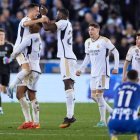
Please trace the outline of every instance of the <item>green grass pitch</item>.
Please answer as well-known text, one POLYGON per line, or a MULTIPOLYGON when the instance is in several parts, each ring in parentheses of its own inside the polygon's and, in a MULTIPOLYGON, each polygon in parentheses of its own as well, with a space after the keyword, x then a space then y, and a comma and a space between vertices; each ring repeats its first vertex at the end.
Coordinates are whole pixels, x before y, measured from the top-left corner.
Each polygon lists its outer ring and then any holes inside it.
MULTIPOLYGON (((64 117, 65 117, 65 112, 66 108, 64 103, 44 103, 40 104, 40 121, 41 127, 40 129, 32 130, 17 130, 17 127, 24 121, 21 110, 20 105, 19 103, 4 103, 3 105, 4 111, 4 115, 0 115, 0 140, 109 140, 108 132, 107 128, 98 128, 94 127, 99 120, 99 115, 98 108, 96 104, 88 103, 76 103, 75 110, 75 116, 77 120, 77 121, 68 128, 64 129, 62 129, 58 127, 61 122, 62 122, 64 117)), ((124 135, 119 137, 119 140, 131 140, 132 136, 126 136, 124 135)))

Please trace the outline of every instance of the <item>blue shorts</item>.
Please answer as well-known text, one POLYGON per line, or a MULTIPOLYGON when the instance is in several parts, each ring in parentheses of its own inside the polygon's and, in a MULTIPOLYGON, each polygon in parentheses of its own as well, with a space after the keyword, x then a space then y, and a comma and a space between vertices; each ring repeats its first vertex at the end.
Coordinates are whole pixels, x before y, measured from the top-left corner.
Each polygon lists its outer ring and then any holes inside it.
POLYGON ((114 119, 110 119, 108 123, 108 127, 110 135, 115 134, 113 135, 118 134, 124 134, 128 133, 130 134, 135 133, 140 134, 140 119, 132 120, 133 119, 129 120, 122 120, 114 119))

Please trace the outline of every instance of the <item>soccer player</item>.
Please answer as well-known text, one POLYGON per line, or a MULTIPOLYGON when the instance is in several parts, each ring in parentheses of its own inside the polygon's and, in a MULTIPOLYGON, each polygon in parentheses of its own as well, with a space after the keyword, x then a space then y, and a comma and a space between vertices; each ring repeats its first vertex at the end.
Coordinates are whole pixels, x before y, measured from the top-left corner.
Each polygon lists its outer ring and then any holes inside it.
POLYGON ((109 53, 113 53, 114 55, 115 60, 115 64, 114 68, 112 72, 113 74, 117 74, 118 73, 119 61, 119 54, 116 48, 115 47, 108 38, 101 36, 99 35, 100 27, 97 23, 92 23, 90 24, 89 25, 89 32, 90 38, 88 38, 85 42, 85 51, 86 55, 82 64, 79 70, 77 70, 76 75, 78 76, 82 75, 81 74, 85 69, 89 62, 91 63, 91 78, 90 82, 91 94, 92 99, 98 103, 100 115, 101 118, 99 123, 97 123, 97 127, 102 127, 106 126, 106 108, 110 114, 112 112, 112 108, 108 105, 104 99, 103 95, 104 89, 108 89, 109 87, 110 72, 109 63, 109 53))
POLYGON ((136 36, 136 45, 129 48, 131 49, 128 50, 128 54, 127 52, 125 63, 124 61, 123 74, 122 81, 126 81, 126 77, 128 66, 131 62, 132 66, 132 69, 134 69, 138 71, 139 77, 140 79, 140 34, 139 32, 136 36))
POLYGON ((11 54, 13 50, 13 45, 10 43, 6 41, 5 40, 5 31, 2 29, 0 29, 0 68, 1 66, 0 71, 0 114, 3 114, 2 103, 1 97, 1 93, 6 93, 6 87, 8 86, 10 78, 10 61, 11 63, 10 58, 9 60, 11 54))
MULTIPOLYGON (((14 51, 17 47, 19 47, 22 42, 22 40, 28 38, 28 34, 29 35, 31 34, 29 30, 29 27, 37 23, 41 23, 44 22, 44 17, 38 18, 37 20, 37 16, 40 14, 39 9, 39 5, 35 4, 30 4, 27 9, 27 16, 23 18, 19 24, 18 31, 17 39, 14 47, 14 51)), ((16 57, 17 60, 19 65, 20 65, 22 70, 17 74, 16 79, 15 78, 13 82, 12 82, 7 90, 8 93, 11 98, 13 98, 13 90, 17 84, 21 83, 25 76, 29 75, 31 71, 29 63, 28 58, 25 57, 25 55, 27 52, 28 54, 27 49, 24 49, 26 50, 19 54, 18 57, 16 57)), ((45 19, 46 21, 46 16, 45 19)))
POLYGON ((119 134, 130 133, 135 133, 140 134, 140 120, 138 117, 138 111, 140 104, 140 87, 138 84, 139 79, 138 74, 139 73, 135 70, 130 70, 127 74, 127 82, 124 83, 119 86, 118 87, 115 92, 114 103, 114 108, 112 114, 110 115, 109 120, 108 127, 111 138, 111 140, 117 140, 117 138, 115 135, 119 134))
POLYGON ((72 49, 72 37, 73 39, 72 32, 72 26, 68 18, 69 18, 69 14, 68 10, 64 9, 59 9, 57 13, 57 22, 48 24, 44 24, 44 28, 47 32, 49 30, 53 31, 57 31, 57 35, 58 43, 57 47, 58 47, 57 57, 60 58, 60 69, 61 73, 65 88, 66 98, 67 115, 66 116, 64 119, 64 122, 58 127, 62 128, 65 128, 70 126, 71 124, 72 123, 76 121, 76 120, 74 117, 74 85, 75 73, 76 57, 72 49))
POLYGON ((20 45, 20 46, 15 49, 11 56, 12 58, 16 58, 19 54, 27 49, 27 53, 26 56, 30 65, 31 69, 31 73, 27 76, 24 79, 22 83, 17 85, 17 99, 19 100, 22 110, 23 114, 25 118, 25 122, 17 128, 20 129, 35 129, 40 128, 39 117, 39 104, 36 97, 36 86, 39 79, 39 77, 41 73, 41 71, 39 63, 40 59, 41 43, 41 39, 39 33, 40 30, 42 26, 39 25, 41 24, 36 24, 32 26, 29 29, 32 34, 27 36, 29 37, 23 40, 20 45), (33 121, 32 121, 30 112, 30 108, 25 96, 26 91, 28 92, 28 96, 31 103, 32 109, 32 111, 33 121))

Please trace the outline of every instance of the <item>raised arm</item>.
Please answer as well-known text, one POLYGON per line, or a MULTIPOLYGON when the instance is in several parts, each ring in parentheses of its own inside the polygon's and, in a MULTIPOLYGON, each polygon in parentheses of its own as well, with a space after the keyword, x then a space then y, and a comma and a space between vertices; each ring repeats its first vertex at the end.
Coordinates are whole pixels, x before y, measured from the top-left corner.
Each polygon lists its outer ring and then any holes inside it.
POLYGON ((25 27, 31 26, 38 23, 48 23, 49 21, 48 17, 44 16, 40 18, 35 20, 29 20, 24 22, 23 25, 25 27))
POLYGON ((45 31, 57 31, 57 27, 55 23, 51 22, 52 23, 43 23, 43 27, 45 31))

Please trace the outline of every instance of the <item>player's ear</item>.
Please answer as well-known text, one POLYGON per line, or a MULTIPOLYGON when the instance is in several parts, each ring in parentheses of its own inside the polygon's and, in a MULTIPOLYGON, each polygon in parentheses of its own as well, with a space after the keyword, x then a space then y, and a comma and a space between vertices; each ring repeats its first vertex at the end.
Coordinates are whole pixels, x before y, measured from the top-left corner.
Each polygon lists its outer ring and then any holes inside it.
POLYGON ((137 84, 139 82, 139 78, 137 78, 137 84))

